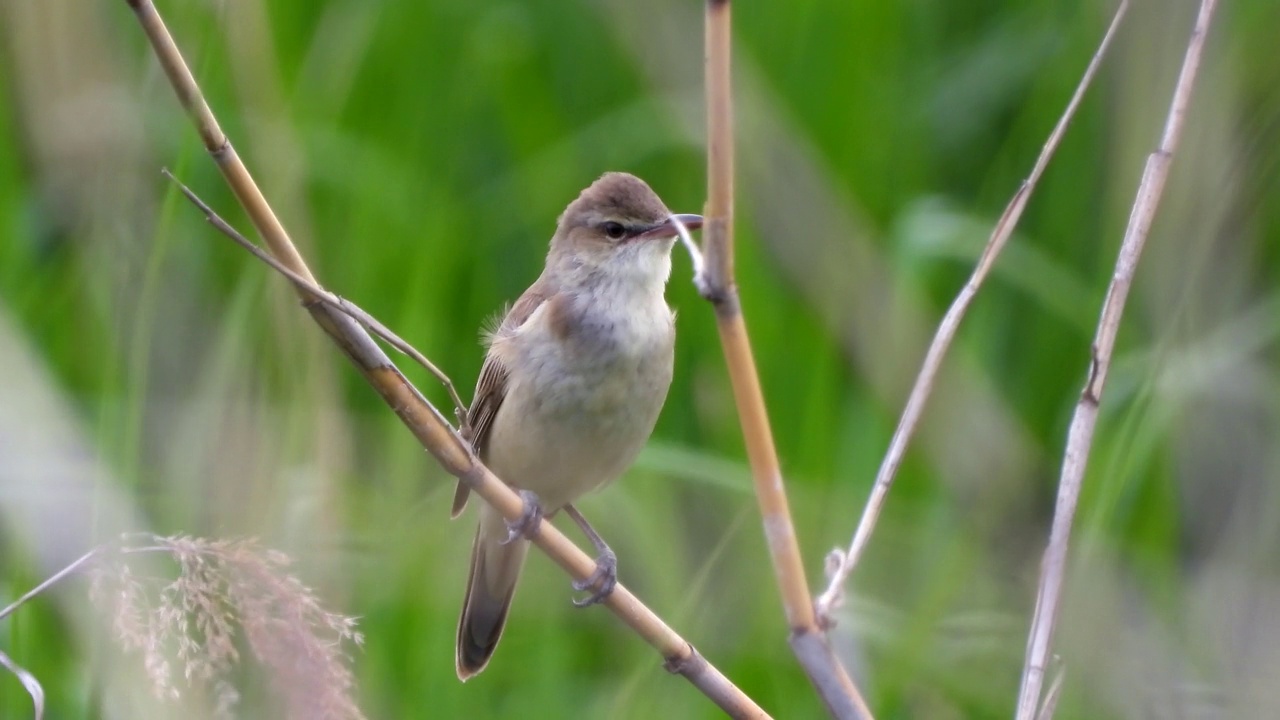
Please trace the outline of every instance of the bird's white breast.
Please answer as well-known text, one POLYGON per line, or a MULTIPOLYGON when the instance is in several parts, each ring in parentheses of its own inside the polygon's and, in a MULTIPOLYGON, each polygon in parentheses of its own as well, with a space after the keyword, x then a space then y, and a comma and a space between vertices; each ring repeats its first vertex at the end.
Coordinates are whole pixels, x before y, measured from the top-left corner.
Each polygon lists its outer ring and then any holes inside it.
POLYGON ((558 309, 549 301, 543 304, 516 333, 499 341, 506 346, 493 349, 501 353, 510 372, 506 397, 495 418, 488 453, 490 466, 509 484, 536 492, 547 510, 555 510, 584 493, 615 479, 629 466, 651 433, 671 381, 674 343, 674 316, 662 296, 663 284, 624 282, 613 287, 597 286, 590 292, 566 292, 558 309))

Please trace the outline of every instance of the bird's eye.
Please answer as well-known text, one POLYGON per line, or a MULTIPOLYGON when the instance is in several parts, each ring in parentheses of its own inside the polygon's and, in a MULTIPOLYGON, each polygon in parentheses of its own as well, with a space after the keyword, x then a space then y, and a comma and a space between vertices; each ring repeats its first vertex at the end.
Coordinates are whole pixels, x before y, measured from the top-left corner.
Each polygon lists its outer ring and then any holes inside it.
POLYGON ((619 222, 609 221, 602 224, 601 228, 607 238, 614 240, 621 240, 626 234, 626 228, 619 222))

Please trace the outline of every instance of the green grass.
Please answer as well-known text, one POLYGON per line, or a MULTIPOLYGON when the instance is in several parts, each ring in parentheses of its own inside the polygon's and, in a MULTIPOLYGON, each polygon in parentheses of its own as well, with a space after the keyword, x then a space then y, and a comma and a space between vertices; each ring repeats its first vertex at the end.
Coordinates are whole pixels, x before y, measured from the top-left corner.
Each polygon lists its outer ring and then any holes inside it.
MULTIPOLYGON (((452 484, 302 313, 286 285, 210 229, 158 174, 165 165, 240 228, 249 226, 192 133, 124 3, 43 3, 0 8, 0 512, 0 605, 123 526, 212 537, 252 535, 291 554, 330 608, 360 617, 367 644, 353 655, 361 702, 370 717, 716 717, 719 713, 604 610, 574 611, 567 579, 539 555, 530 562, 505 641, 488 671, 464 686, 453 677, 453 636, 474 519, 447 522, 452 484)), ((704 195, 700 6, 688 3, 272 2, 159 4, 223 125, 326 286, 371 312, 447 370, 468 398, 482 359, 477 328, 535 279, 558 213, 605 169, 642 175, 675 211, 698 212, 704 195)), ((734 6, 738 123, 738 280, 812 586, 820 587, 823 554, 850 537, 932 329, 971 269, 988 231, 1033 161, 1106 27, 1110 3, 990 0, 978 3, 802 3, 734 6)), ((1280 273, 1280 62, 1274 52, 1275 0, 1238 0, 1221 6, 1183 143, 1125 318, 1083 496, 1058 647, 1068 671, 1059 718, 1150 718, 1190 703, 1222 704, 1240 718, 1275 714, 1264 685, 1280 665, 1277 566, 1277 283, 1280 273)), ((1015 237, 965 322, 833 637, 881 719, 1010 717, 1069 416, 1084 379, 1094 325, 1145 155, 1154 148, 1195 7, 1191 2, 1137 4, 1015 237)), ((712 317, 679 251, 667 297, 679 312, 676 378, 652 445, 624 480, 583 504, 619 554, 623 581, 776 717, 819 717, 822 708, 790 655, 712 317)), ((44 682, 52 718, 99 717, 104 702, 127 716, 164 716, 104 635, 96 634, 83 580, 75 580, 0 624, 0 648, 44 682)), ((29 716, 29 698, 10 676, 0 676, 0 716, 29 716)), ((447 396, 423 371, 405 371, 442 408, 447 396)))

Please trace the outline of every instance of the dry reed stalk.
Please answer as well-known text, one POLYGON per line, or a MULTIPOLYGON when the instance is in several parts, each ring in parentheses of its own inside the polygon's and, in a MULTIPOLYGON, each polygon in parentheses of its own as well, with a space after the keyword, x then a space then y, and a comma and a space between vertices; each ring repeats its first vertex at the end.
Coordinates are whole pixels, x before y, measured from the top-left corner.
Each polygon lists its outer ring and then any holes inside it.
POLYGON ((872 714, 852 680, 831 649, 816 616, 790 511, 782 475, 735 283, 733 269, 733 122, 731 80, 731 17, 729 0, 709 0, 706 7, 706 77, 708 136, 708 198, 704 213, 704 261, 695 282, 701 295, 712 303, 754 480, 755 491, 790 633, 789 644, 833 718, 872 718, 872 714))
POLYGON ((1046 169, 1096 72, 1128 7, 1128 0, 1121 0, 1110 25, 1081 79, 1074 94, 1046 142, 1032 170, 1011 199, 993 230, 972 274, 945 314, 930 345, 886 454, 882 461, 862 516, 847 550, 835 549, 829 556, 828 586, 817 601, 817 612, 824 623, 832 623, 832 612, 841 603, 844 586, 866 547, 887 498, 888 493, 932 391, 943 361, 965 313, 1013 232, 1040 178, 1046 169))
POLYGON ((1069 427, 1053 522, 1042 565, 1017 706, 1016 720, 1030 720, 1041 716, 1041 692, 1059 610, 1064 581, 1071 530, 1096 425, 1099 406, 1127 296, 1169 174, 1170 167, 1180 136, 1216 0, 1202 0, 1175 88, 1158 149, 1148 157, 1105 299, 1092 348, 1087 378, 1069 427))

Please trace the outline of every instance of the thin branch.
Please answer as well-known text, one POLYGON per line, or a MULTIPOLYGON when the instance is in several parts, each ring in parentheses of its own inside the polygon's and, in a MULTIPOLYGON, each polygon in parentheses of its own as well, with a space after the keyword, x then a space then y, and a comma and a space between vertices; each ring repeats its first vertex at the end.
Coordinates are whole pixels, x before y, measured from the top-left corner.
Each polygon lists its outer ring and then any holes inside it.
MULTIPOLYGON (((27 592, 0 611, 0 620, 6 618, 30 600, 77 571, 101 552, 101 548, 93 548, 27 592)), ((32 698, 35 720, 42 720, 44 713, 44 705, 45 697, 43 689, 37 678, 24 668, 16 663, 4 652, 0 650, 0 665, 16 676, 32 698)))
POLYGON ((30 695, 33 703, 33 716, 35 720, 42 720, 44 713, 45 697, 43 689, 37 678, 23 667, 17 664, 4 652, 0 650, 0 665, 16 676, 30 695))
POLYGON ((242 161, 221 129, 172 37, 151 0, 125 0, 135 13, 167 77, 201 137, 203 143, 239 201, 266 242, 272 254, 291 270, 314 284, 315 279, 242 161))
MULTIPOLYGON (((344 352, 360 372, 420 442, 446 471, 468 484, 472 491, 513 522, 521 516, 523 503, 519 496, 482 464, 471 447, 437 410, 406 378, 355 320, 323 303, 309 288, 294 284, 314 320, 344 352)), ((135 12, 179 98, 191 118, 206 147, 274 257, 296 275, 316 286, 315 279, 219 126, 151 0, 125 0, 135 12)), ((661 654, 668 669, 679 673, 732 717, 765 718, 766 713, 621 584, 602 603, 661 654)), ((591 576, 596 562, 551 524, 542 522, 533 543, 578 581, 591 576)))
POLYGON ((73 573, 100 553, 101 548, 96 548, 89 551, 56 573, 45 580, 0 611, 0 620, 4 619, 21 606, 50 587, 73 573))
POLYGON ((1074 413, 1068 434, 1053 523, 1047 548, 1044 555, 1017 708, 1017 720, 1030 720, 1036 716, 1060 604, 1072 525, 1089 456, 1101 398, 1127 296, 1169 174, 1169 170, 1180 136, 1216 0, 1202 0, 1174 92, 1159 148, 1148 157, 1103 306, 1092 350, 1087 379, 1074 413))
POLYGON ((838 718, 871 718, 871 713, 852 680, 835 656, 817 622, 760 385, 734 279, 733 258, 733 149, 734 141, 731 84, 731 17, 729 0, 708 0, 706 8, 706 86, 708 109, 708 199, 704 213, 704 262, 694 280, 700 294, 712 303, 752 471, 757 499, 790 633, 791 648, 831 714, 838 718))
POLYGON ((846 551, 837 549, 832 552, 828 586, 817 600, 817 612, 824 625, 833 622, 832 612, 840 604, 845 583, 861 556, 875 527, 898 469, 918 425, 942 364, 965 313, 1014 230, 1031 195, 1048 165, 1096 72, 1128 7, 1128 0, 1121 0, 1110 25, 1067 106, 1047 140, 1031 172, 1013 196, 996 225, 969 280, 956 297, 940 324, 930 346, 880 468, 859 524, 846 551))
POLYGON ((461 423, 467 416, 467 406, 461 399, 451 379, 431 361, 375 318, 351 302, 321 288, 284 265, 236 230, 187 186, 176 178, 168 169, 162 169, 162 173, 174 183, 188 200, 198 208, 213 227, 269 266, 311 294, 314 301, 330 307, 354 319, 367 330, 419 364, 427 370, 446 388, 454 405, 455 415, 461 423))

